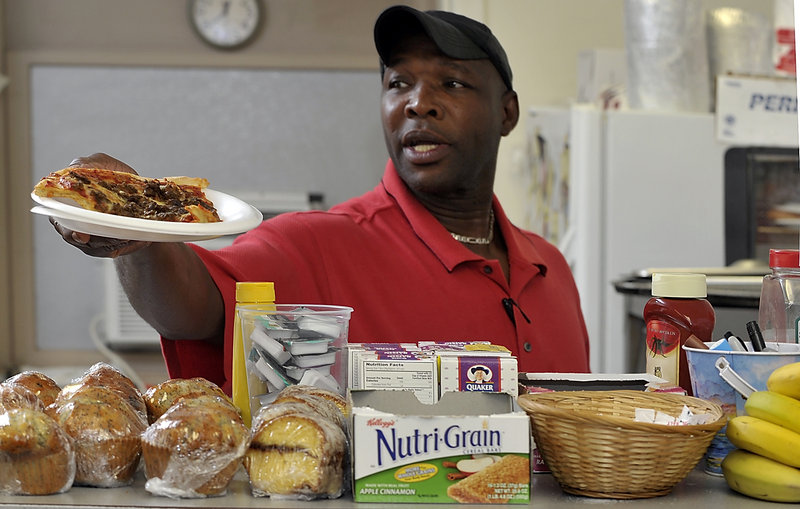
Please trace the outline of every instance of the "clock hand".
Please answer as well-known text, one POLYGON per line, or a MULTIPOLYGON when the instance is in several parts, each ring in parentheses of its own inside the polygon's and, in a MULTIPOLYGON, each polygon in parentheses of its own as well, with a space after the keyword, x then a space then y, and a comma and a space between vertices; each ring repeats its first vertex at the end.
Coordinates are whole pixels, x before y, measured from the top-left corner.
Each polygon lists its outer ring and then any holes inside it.
POLYGON ((228 16, 228 13, 230 9, 230 0, 226 0, 223 4, 221 12, 215 17, 208 22, 209 25, 213 25, 217 23, 228 16))

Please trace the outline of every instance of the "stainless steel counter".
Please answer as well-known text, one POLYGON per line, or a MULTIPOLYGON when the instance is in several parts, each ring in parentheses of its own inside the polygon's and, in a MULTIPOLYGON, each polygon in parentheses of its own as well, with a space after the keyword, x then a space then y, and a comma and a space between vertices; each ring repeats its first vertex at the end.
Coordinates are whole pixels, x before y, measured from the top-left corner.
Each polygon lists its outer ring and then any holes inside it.
MULTIPOLYGON (((385 509, 391 504, 356 503, 348 496, 333 500, 306 501, 282 500, 252 497, 244 474, 241 470, 234 479, 225 496, 205 499, 178 500, 154 496, 145 491, 143 474, 139 472, 136 482, 130 487, 108 489, 74 487, 65 494, 46 496, 0 496, 0 508, 16 507, 42 509, 62 509, 70 507, 93 508, 182 508, 186 507, 263 508, 305 508, 328 509, 352 508, 357 509, 385 509)), ((775 507, 772 503, 745 497, 729 489, 724 479, 706 474, 698 467, 669 494, 661 497, 631 500, 598 499, 564 494, 551 474, 537 474, 533 477, 531 506, 536 507, 566 507, 622 504, 627 508, 647 507, 652 508, 668 507, 672 508, 733 507, 740 509, 775 507)), ((482 505, 451 505, 444 506, 470 508, 487 507, 482 505)), ((430 507, 442 506, 433 503, 430 507)), ((399 507, 404 504, 392 504, 399 507)))

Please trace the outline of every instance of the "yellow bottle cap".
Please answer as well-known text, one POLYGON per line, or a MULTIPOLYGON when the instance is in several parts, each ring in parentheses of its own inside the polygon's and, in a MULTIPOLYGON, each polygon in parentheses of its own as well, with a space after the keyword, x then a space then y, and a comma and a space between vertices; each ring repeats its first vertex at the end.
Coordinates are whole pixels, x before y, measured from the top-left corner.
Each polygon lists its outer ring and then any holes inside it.
POLYGON ((704 274, 686 273, 655 273, 652 277, 652 283, 651 294, 656 297, 689 298, 705 298, 707 294, 706 276, 704 274))
POLYGON ((236 282, 236 301, 239 303, 249 303, 274 302, 275 298, 274 286, 274 282, 236 282))

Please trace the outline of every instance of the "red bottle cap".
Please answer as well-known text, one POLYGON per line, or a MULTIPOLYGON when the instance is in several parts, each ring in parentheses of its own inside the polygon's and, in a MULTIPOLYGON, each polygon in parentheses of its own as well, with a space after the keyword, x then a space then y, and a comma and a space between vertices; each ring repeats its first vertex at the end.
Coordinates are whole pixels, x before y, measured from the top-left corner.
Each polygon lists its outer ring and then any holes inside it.
POLYGON ((771 268, 800 268, 800 250, 794 249, 770 249, 769 256, 769 264, 771 268))

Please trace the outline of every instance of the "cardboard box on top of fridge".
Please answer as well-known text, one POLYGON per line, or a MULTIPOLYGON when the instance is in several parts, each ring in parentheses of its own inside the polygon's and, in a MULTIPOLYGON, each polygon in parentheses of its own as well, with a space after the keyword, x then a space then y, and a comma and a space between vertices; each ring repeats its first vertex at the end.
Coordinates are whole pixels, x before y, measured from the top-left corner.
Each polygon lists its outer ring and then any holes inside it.
POLYGON ((719 75, 717 79, 716 118, 717 141, 733 145, 783 147, 798 147, 797 91, 796 78, 768 76, 719 75))
MULTIPOLYGON (((519 393, 558 391, 593 390, 629 390, 663 392, 675 392, 686 393, 681 389, 665 380, 648 373, 614 374, 568 373, 558 373, 544 372, 542 373, 519 373, 519 393)), ((549 468, 533 442, 531 455, 532 469, 533 473, 550 473, 549 468)))
POLYGON ((385 392, 352 390, 350 394, 352 407, 351 418, 351 435, 353 498, 357 502, 406 503, 495 503, 530 504, 530 461, 531 432, 529 416, 516 407, 513 397, 504 393, 481 393, 451 392, 444 394, 436 404, 421 404, 412 391, 396 391, 388 399, 385 392))

